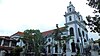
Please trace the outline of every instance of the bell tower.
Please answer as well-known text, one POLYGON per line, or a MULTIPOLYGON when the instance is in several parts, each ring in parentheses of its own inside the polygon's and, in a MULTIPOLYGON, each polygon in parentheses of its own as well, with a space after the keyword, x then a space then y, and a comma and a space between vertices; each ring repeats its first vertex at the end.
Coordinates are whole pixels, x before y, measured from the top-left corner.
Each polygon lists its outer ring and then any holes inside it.
POLYGON ((67 6, 67 9, 68 13, 71 13, 75 11, 75 8, 71 2, 69 2, 69 6, 67 6))
MULTIPOLYGON (((65 12, 64 18, 65 16, 66 25, 70 27, 68 27, 67 35, 72 35, 74 38, 74 43, 79 43, 79 45, 83 47, 85 42, 89 41, 88 40, 88 32, 86 28, 86 22, 85 22, 80 14, 80 13, 75 11, 75 8, 71 2, 69 2, 69 6, 67 6, 67 12, 65 12)), ((71 46, 72 40, 69 41, 69 46, 71 47, 71 46)), ((70 50, 71 49, 73 48, 70 48, 70 50)))

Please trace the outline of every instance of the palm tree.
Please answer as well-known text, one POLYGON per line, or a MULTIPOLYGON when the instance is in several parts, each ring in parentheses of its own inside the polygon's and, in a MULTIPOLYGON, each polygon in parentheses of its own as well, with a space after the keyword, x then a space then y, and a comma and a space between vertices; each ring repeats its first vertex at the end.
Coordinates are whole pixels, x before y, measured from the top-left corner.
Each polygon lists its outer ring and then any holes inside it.
MULTIPOLYGON (((62 46, 61 45, 61 41, 64 40, 67 44, 69 40, 74 38, 70 35, 61 37, 61 35, 63 35, 62 31, 59 29, 58 24, 56 24, 57 29, 55 29, 54 35, 54 39, 59 42, 59 44, 60 50, 62 46)), ((67 29, 68 27, 65 23, 64 31, 69 31, 67 29)), ((69 45, 68 47, 65 49, 69 49, 69 45)), ((61 50, 59 51, 61 52, 61 50)))

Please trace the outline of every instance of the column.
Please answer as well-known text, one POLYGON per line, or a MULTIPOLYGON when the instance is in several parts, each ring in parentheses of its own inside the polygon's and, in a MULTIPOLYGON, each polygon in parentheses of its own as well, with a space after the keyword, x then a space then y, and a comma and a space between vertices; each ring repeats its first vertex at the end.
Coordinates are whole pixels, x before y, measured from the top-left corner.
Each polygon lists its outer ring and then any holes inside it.
POLYGON ((9 47, 11 47, 12 41, 9 42, 9 47))
POLYGON ((66 56, 71 56, 71 51, 69 47, 69 42, 70 41, 66 42, 66 56))
POLYGON ((4 40, 2 40, 1 45, 2 47, 4 43, 4 40))
POLYGON ((0 54, 0 56, 5 56, 5 51, 3 49, 0 54))

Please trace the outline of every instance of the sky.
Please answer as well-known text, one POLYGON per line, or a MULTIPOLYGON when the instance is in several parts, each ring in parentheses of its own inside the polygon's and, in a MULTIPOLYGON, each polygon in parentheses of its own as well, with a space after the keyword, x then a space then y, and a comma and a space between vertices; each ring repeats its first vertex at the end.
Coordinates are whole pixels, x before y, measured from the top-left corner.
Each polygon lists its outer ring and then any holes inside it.
MULTIPOLYGON (((6 36, 5 35, 9 36, 17 32, 18 31, 22 31, 22 32, 27 29, 39 29, 41 32, 57 28, 54 26, 57 24, 59 24, 59 28, 60 27, 64 26, 65 20, 64 16, 63 16, 65 12, 66 10, 67 12, 67 6, 68 6, 70 1, 71 1, 73 5, 74 5, 77 12, 81 12, 80 13, 83 17, 84 20, 86 20, 85 16, 86 17, 88 15, 93 15, 93 9, 91 8, 87 5, 86 4, 87 1, 85 0, 0 0, 0 35, 6 36)), ((100 36, 97 35, 99 34, 91 33, 89 31, 89 37, 92 38, 96 39, 100 38, 100 36)))

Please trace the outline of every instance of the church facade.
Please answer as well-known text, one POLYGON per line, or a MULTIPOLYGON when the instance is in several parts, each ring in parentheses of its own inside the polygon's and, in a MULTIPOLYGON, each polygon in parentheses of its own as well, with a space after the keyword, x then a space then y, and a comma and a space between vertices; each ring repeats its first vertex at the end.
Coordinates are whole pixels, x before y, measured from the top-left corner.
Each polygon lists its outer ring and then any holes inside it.
POLYGON ((60 42, 54 39, 53 32, 54 34, 55 29, 48 31, 42 33, 43 35, 46 39, 46 42, 45 40, 46 44, 45 47, 48 55, 57 55, 55 56, 60 55, 66 55, 69 53, 66 54, 67 51, 67 49, 68 51, 67 46, 69 46, 70 52, 69 50, 70 54, 74 55, 78 50, 76 47, 78 44, 79 48, 81 54, 83 52, 83 48, 87 45, 86 44, 90 43, 87 41, 89 41, 88 34, 88 32, 86 28, 86 23, 83 19, 79 12, 77 12, 76 13, 75 8, 71 2, 69 2, 69 6, 67 6, 67 12, 65 12, 65 15, 64 15, 66 23, 64 24, 68 26, 68 28, 67 29, 63 31, 63 29, 64 27, 59 28, 60 30, 60 32, 61 30, 63 34, 58 33, 60 34, 60 37, 71 35, 73 38, 72 40, 71 38, 68 42, 68 43, 67 45, 66 40, 61 40, 60 42))

